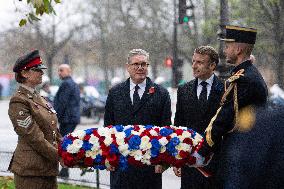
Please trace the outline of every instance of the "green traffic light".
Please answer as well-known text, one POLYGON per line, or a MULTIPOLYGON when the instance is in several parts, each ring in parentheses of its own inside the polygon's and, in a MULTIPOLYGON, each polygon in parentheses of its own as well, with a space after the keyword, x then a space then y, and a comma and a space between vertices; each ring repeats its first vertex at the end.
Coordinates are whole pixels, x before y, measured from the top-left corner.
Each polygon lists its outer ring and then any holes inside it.
POLYGON ((183 18, 183 22, 187 22, 185 23, 189 22, 189 18, 190 17, 186 16, 183 18))

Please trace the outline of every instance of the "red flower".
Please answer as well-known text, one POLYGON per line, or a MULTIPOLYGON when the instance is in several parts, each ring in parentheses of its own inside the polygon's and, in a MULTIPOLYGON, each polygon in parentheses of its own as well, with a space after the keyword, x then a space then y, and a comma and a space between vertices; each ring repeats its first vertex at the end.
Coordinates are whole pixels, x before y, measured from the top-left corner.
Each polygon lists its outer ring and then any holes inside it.
POLYGON ((183 131, 182 129, 178 129, 175 131, 178 136, 182 135, 183 131))
POLYGON ((84 164, 89 167, 93 166, 93 159, 90 157, 86 157, 84 161, 84 164))
POLYGON ((80 150, 77 154, 77 159, 79 159, 79 160, 84 158, 85 154, 85 150, 81 149, 80 150))
POLYGON ((150 87, 149 90, 148 94, 152 94, 155 93, 155 88, 154 87, 150 87))
POLYGON ((90 135, 85 135, 84 139, 85 141, 89 141, 90 137, 90 135))

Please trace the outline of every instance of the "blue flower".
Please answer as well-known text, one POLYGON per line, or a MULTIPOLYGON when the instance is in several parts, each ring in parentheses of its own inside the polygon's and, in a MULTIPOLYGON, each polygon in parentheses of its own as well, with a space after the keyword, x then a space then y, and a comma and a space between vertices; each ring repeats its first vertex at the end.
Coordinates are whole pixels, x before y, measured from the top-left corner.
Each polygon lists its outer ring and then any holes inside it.
POLYGON ((180 141, 177 137, 173 137, 175 138, 172 138, 166 146, 168 152, 173 156, 177 155, 177 151, 175 147, 180 143, 180 141))
POLYGON ((117 147, 113 144, 110 144, 110 154, 114 154, 119 153, 119 151, 117 147))
POLYGON ((122 132, 124 128, 123 125, 115 125, 113 126, 118 132, 122 132))
POLYGON ((124 171, 125 170, 128 168, 128 163, 127 158, 121 155, 119 159, 119 169, 124 171))
POLYGON ((135 135, 131 137, 128 143, 129 147, 129 150, 138 150, 139 148, 140 143, 141 145, 141 138, 139 136, 135 135))
POLYGON ((166 128, 162 128, 160 131, 161 136, 165 136, 164 137, 168 136, 173 133, 173 130, 171 129, 166 128))
POLYGON ((91 150, 91 149, 93 146, 93 144, 92 144, 87 141, 83 141, 83 143, 82 148, 86 151, 91 150))
POLYGON ((157 139, 152 139, 151 142, 152 146, 151 149, 151 157, 157 157, 158 156, 160 151, 161 145, 157 139))
POLYGON ((97 163, 98 164, 102 162, 103 158, 102 156, 98 154, 94 160, 96 164, 97 163))
POLYGON ((74 142, 70 139, 64 137, 64 139, 62 145, 62 149, 66 151, 67 150, 67 146, 73 143, 74 142))
POLYGON ((147 129, 152 129, 153 127, 153 125, 145 125, 144 128, 147 129))
POLYGON ((159 154, 159 150, 152 148, 151 151, 151 157, 154 158, 158 156, 159 154))
POLYGON ((86 134, 87 135, 91 135, 93 133, 93 129, 87 129, 85 130, 86 134))
POLYGON ((133 128, 129 128, 124 131, 127 138, 128 137, 131 135, 131 130, 132 132, 133 128))

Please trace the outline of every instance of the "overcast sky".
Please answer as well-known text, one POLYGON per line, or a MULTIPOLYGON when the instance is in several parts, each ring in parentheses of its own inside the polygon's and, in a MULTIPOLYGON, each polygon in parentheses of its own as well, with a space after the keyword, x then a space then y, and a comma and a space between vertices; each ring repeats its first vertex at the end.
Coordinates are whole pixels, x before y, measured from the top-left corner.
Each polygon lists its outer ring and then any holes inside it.
POLYGON ((22 12, 25 8, 23 10, 23 4, 26 5, 26 1, 22 1, 20 4, 18 0, 0 0, 0 31, 1 31, 17 26, 20 19, 25 17, 25 14, 20 12, 16 10, 21 8, 22 12))

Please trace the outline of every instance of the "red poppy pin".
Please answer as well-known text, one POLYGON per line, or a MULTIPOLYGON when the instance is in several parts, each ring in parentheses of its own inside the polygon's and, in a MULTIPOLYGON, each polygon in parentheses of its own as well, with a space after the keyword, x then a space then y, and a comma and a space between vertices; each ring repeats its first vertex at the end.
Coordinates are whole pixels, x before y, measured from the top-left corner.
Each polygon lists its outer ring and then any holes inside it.
POLYGON ((148 93, 148 94, 152 94, 155 93, 155 88, 154 87, 150 87, 148 93))

